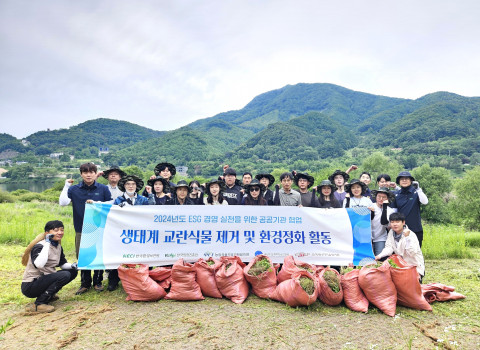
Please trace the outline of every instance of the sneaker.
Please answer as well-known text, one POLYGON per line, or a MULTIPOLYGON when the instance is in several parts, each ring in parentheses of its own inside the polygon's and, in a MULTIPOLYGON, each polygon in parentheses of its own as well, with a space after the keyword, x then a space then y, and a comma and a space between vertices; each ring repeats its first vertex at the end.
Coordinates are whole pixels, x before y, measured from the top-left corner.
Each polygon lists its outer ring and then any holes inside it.
POLYGON ((109 291, 113 291, 117 289, 118 287, 118 283, 109 283, 107 289, 109 291))
POLYGON ((36 312, 36 305, 34 303, 30 303, 25 306, 25 312, 30 313, 32 313, 36 312))
POLYGON ((89 286, 88 288, 86 287, 81 286, 77 291, 75 294, 76 295, 80 295, 85 293, 89 290, 89 286))
POLYGON ((96 285, 95 284, 94 288, 97 292, 101 292, 104 291, 104 288, 102 284, 100 283, 96 285))
POLYGON ((56 309, 55 308, 53 305, 43 304, 40 304, 36 305, 36 312, 41 313, 47 313, 52 312, 56 309))

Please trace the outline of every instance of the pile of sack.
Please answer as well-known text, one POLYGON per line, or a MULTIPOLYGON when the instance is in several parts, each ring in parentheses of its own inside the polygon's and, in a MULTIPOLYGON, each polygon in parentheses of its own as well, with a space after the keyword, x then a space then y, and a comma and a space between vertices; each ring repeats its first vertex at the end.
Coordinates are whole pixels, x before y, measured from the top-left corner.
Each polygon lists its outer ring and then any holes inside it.
POLYGON ((420 285, 416 267, 408 264, 400 257, 394 255, 384 262, 345 270, 341 274, 335 269, 306 263, 289 256, 285 258, 281 270, 279 264, 273 264, 268 256, 258 255, 246 266, 239 257, 222 257, 218 260, 212 258, 199 260, 193 264, 180 259, 171 267, 158 267, 151 269, 146 265, 141 264, 120 266, 118 270, 123 287, 128 295, 126 300, 145 301, 155 301, 163 298, 172 300, 187 301, 203 300, 205 296, 216 298, 226 297, 235 303, 241 304, 245 301, 251 290, 257 297, 279 301, 293 307, 310 305, 318 299, 326 305, 335 306, 343 302, 350 310, 367 313, 370 302, 389 316, 395 316, 396 304, 420 310, 432 310, 430 303, 436 300, 454 300, 466 298, 462 295, 454 292, 454 288, 437 283, 426 285, 420 285))

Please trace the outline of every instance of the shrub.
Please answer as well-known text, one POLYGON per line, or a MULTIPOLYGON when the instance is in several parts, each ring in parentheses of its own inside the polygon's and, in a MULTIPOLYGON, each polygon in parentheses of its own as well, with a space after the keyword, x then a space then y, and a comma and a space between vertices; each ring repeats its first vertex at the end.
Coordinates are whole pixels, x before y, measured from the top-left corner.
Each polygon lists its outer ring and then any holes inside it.
POLYGON ((0 203, 11 203, 15 202, 15 199, 10 193, 3 191, 0 190, 0 203))
POLYGON ((452 213, 452 218, 455 223, 463 225, 468 228, 476 230, 480 229, 480 196, 478 195, 480 186, 480 165, 466 172, 465 178, 456 181, 454 185, 454 192, 455 198, 448 204, 452 213))

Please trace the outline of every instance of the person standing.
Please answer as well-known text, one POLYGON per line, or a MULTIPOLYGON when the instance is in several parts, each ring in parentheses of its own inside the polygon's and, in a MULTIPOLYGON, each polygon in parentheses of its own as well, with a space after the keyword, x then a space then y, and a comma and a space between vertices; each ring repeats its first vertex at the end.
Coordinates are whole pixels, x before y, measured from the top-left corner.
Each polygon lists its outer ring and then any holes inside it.
POLYGON ((236 184, 236 170, 230 167, 226 167, 224 171, 223 177, 226 187, 222 194, 227 201, 229 205, 240 205, 243 196, 242 187, 236 184))
POLYGON ((22 279, 21 290, 24 295, 29 298, 36 298, 35 302, 26 306, 26 312, 45 313, 54 311, 55 307, 49 303, 58 299, 57 293, 67 284, 77 277, 77 263, 71 264, 67 262, 61 244, 61 240, 64 234, 64 226, 62 222, 58 220, 46 222, 44 230, 45 232, 37 236, 27 247, 22 258, 22 263, 26 268, 22 279), (61 267, 60 271, 56 271, 56 267, 61 267))
POLYGON ((336 189, 334 193, 335 198, 336 198, 339 203, 343 203, 344 200, 347 193, 345 190, 345 185, 349 178, 349 177, 348 173, 340 170, 335 170, 335 172, 331 175, 329 177, 330 182, 335 185, 336 189))
POLYGON ((373 190, 372 195, 375 200, 373 213, 372 211, 371 223, 372 239, 374 255, 378 255, 384 249, 387 238, 389 219, 390 215, 397 209, 393 209, 388 205, 395 200, 394 194, 387 188, 381 188, 378 190, 373 190))
POLYGON ((301 197, 299 192, 292 189, 293 180, 293 176, 290 172, 286 172, 280 175, 280 179, 282 186, 281 190, 277 184, 275 187, 276 190, 274 196, 274 205, 279 206, 301 206, 301 197))
POLYGON ((167 205, 196 205, 193 201, 188 195, 191 190, 188 184, 185 180, 180 180, 173 188, 174 193, 173 197, 169 202, 168 200, 167 205))
POLYGON ((97 178, 100 176, 102 176, 109 181, 108 182, 107 186, 109 189, 113 200, 122 195, 123 195, 123 193, 118 187, 118 183, 122 177, 128 175, 117 166, 113 166, 109 169, 104 171, 97 174, 97 178))
POLYGON ((138 177, 134 175, 125 175, 119 182, 119 189, 125 193, 114 201, 114 205, 124 206, 127 205, 149 205, 148 198, 138 194, 138 192, 143 188, 144 184, 143 180, 138 177))
POLYGON ((207 205, 228 205, 228 204, 227 200, 223 197, 222 193, 225 187, 225 183, 221 180, 217 180, 213 179, 205 185, 206 189, 207 197, 204 198, 204 204, 207 205))
POLYGON ((242 198, 242 205, 268 205, 267 201, 265 199, 262 195, 262 193, 265 189, 265 186, 262 184, 256 179, 252 181, 247 185, 245 187, 246 196, 242 198))
POLYGON ((406 225, 416 234, 421 249, 423 238, 423 229, 421 221, 420 208, 420 204, 424 205, 428 205, 428 198, 420 187, 418 182, 414 178, 408 171, 401 171, 396 179, 396 183, 401 187, 400 190, 395 191, 395 201, 391 206, 398 209, 398 212, 403 213, 405 216, 406 225))
POLYGON ((148 199, 149 205, 165 205, 168 200, 171 198, 167 196, 165 192, 167 192, 169 187, 169 184, 167 180, 160 176, 155 177, 157 178, 147 180, 147 185, 145 189, 148 194, 148 199))
POLYGON ((317 188, 319 192, 318 205, 319 208, 341 208, 342 204, 338 202, 333 194, 335 190, 335 186, 331 182, 330 180, 323 180, 317 188))
MULTIPOLYGON (((78 260, 80 245, 85 208, 85 203, 104 202, 112 201, 112 196, 107 186, 96 182, 97 174, 97 166, 93 163, 85 163, 80 166, 80 172, 82 180, 79 184, 73 185, 74 179, 67 179, 59 199, 60 206, 66 206, 72 203, 74 228, 76 233, 75 240, 76 255, 78 260)), ((79 295, 88 291, 92 284, 91 270, 81 270, 81 285, 75 294, 79 295)), ((103 280, 103 270, 94 270, 93 277, 93 285, 95 290, 99 292, 103 290, 102 282, 103 280)))
POLYGON ((314 183, 314 177, 309 175, 308 173, 299 173, 295 171, 292 172, 294 176, 294 180, 295 184, 299 187, 299 191, 301 198, 302 206, 307 207, 318 207, 318 201, 316 196, 314 192, 310 192, 309 189, 314 183))

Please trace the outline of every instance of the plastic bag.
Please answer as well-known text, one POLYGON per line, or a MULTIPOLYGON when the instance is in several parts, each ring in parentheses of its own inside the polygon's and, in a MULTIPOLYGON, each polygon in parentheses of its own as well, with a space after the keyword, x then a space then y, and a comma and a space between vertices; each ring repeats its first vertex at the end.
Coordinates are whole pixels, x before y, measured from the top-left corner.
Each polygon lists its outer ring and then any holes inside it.
POLYGON ((316 300, 318 295, 317 284, 313 275, 307 271, 303 270, 304 271, 298 271, 293 274, 291 279, 286 280, 279 284, 277 286, 275 290, 269 297, 270 299, 279 301, 287 304, 292 307, 303 306, 307 306, 313 304, 316 300), (300 277, 306 277, 312 280, 312 284, 314 289, 310 295, 303 289, 300 283, 300 277))
POLYGON ((333 306, 337 306, 342 302, 343 298, 343 290, 340 281, 340 274, 334 269, 328 267, 321 270, 316 274, 316 282, 318 286, 318 297, 321 301, 327 305, 333 306), (328 271, 332 271, 336 275, 338 279, 338 283, 339 291, 335 292, 331 289, 327 283, 324 278, 324 273, 328 271))
POLYGON ((258 255, 243 269, 246 280, 252 285, 252 290, 254 294, 261 298, 269 298, 269 296, 276 288, 277 284, 277 280, 276 271, 275 267, 267 256, 263 255, 258 255), (263 273, 257 275, 253 275, 249 274, 250 270, 256 263, 263 259, 268 260, 270 267, 267 271, 261 272, 263 273))
POLYGON ((397 292, 397 304, 415 309, 421 310, 432 311, 431 307, 423 295, 416 266, 410 265, 401 257, 397 255, 393 255, 389 258, 399 267, 397 268, 390 266, 390 271, 392 280, 395 285, 397 292))
POLYGON ((204 300, 200 287, 196 281, 196 270, 193 264, 186 263, 183 259, 178 259, 175 263, 172 268, 172 280, 170 292, 166 295, 165 299, 177 300, 182 301, 187 301, 204 300))
POLYGON ((365 296, 360 287, 358 282, 358 278, 360 270, 355 269, 341 276, 341 284, 343 291, 343 295, 344 301, 346 305, 350 310, 359 312, 363 312, 367 313, 369 304, 368 300, 365 296))
POLYGON ((465 296, 459 293, 455 292, 455 288, 451 286, 447 286, 443 284, 439 283, 432 283, 430 284, 422 284, 421 286, 422 292, 425 298, 429 303, 433 303, 435 301, 444 301, 457 300, 466 298, 465 296))
POLYGON ((218 289, 219 289, 222 295, 228 298, 233 302, 239 304, 243 303, 249 295, 249 286, 244 276, 243 269, 245 265, 239 257, 220 257, 221 264, 215 274, 218 289))
POLYGON ((287 256, 284 260, 283 266, 277 276, 278 283, 280 283, 291 278, 292 274, 299 271, 305 271, 309 272, 313 274, 315 273, 316 269, 313 265, 300 261, 296 259, 292 256, 287 256))
POLYGON ((149 276, 149 272, 148 265, 140 264, 126 264, 118 267, 118 274, 124 289, 127 294, 126 300, 141 301, 158 301, 166 296, 165 290, 152 279, 149 276))
POLYGON ((219 290, 216 283, 215 276, 215 270, 219 268, 221 264, 221 262, 210 257, 207 261, 201 258, 194 264, 195 266, 197 275, 196 280, 200 287, 203 295, 206 296, 216 298, 222 298, 222 295, 219 290), (209 264, 206 262, 213 262, 213 264, 209 264))
POLYGON ((171 276, 172 268, 170 267, 157 267, 149 271, 149 276, 159 284, 162 288, 167 289, 170 287, 171 281, 171 276))
POLYGON ((360 271, 358 279, 361 288, 369 302, 370 302, 386 314, 391 317, 395 316, 397 298, 397 294, 395 286, 391 278, 389 262, 385 261, 379 268, 369 268, 365 265, 360 271))

